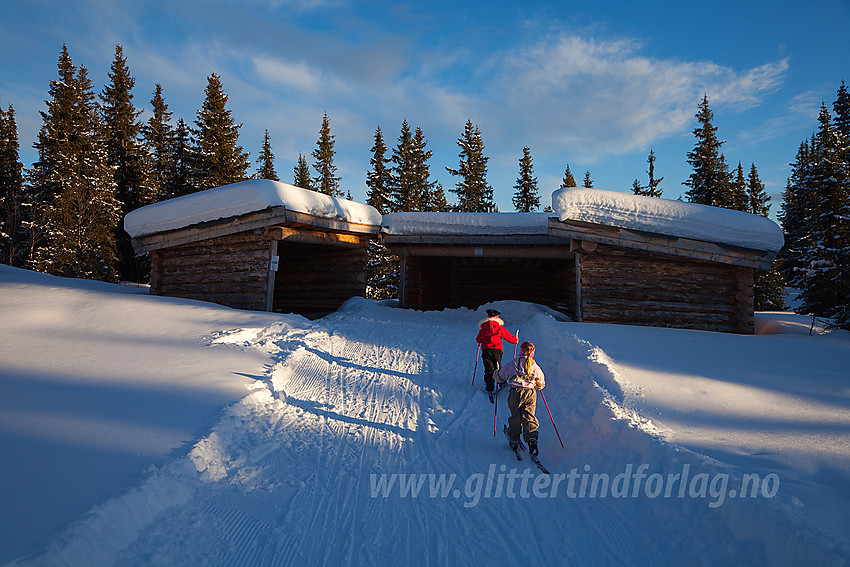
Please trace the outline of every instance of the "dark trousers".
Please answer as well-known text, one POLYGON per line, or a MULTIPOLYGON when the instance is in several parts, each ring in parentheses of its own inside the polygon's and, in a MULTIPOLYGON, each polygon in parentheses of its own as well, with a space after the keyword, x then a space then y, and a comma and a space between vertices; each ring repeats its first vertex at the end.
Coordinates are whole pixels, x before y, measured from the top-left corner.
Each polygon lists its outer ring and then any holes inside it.
POLYGON ((521 432, 526 443, 530 443, 531 439, 537 440, 539 423, 535 415, 536 409, 536 390, 532 389, 523 389, 511 387, 508 397, 508 405, 511 411, 511 415, 508 420, 508 426, 507 433, 509 438, 513 441, 519 441, 521 432))
POLYGON ((482 359, 484 367, 484 378, 487 391, 494 391, 494 381, 493 374, 500 368, 503 351, 500 349, 482 349, 482 359))

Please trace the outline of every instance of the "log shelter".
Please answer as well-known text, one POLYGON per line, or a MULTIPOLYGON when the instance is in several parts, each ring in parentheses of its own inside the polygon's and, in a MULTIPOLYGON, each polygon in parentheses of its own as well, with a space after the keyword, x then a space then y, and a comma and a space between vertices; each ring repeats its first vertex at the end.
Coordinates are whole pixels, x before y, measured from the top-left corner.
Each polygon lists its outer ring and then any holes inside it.
POLYGON ((464 307, 475 308, 488 302, 511 299, 541 304, 569 315, 574 321, 660 326, 751 334, 754 330, 753 284, 755 271, 769 269, 776 253, 597 224, 547 217, 541 229, 531 234, 478 234, 463 232, 448 235, 445 231, 429 234, 426 228, 415 234, 383 229, 382 242, 401 259, 400 306, 427 310, 464 307))
POLYGON ((351 296, 364 296, 366 285, 366 251, 369 239, 376 237, 381 227, 293 211, 281 205, 260 211, 139 237, 133 240, 137 253, 149 252, 151 260, 151 294, 208 301, 239 309, 295 313, 310 317, 319 317, 334 311, 351 296))

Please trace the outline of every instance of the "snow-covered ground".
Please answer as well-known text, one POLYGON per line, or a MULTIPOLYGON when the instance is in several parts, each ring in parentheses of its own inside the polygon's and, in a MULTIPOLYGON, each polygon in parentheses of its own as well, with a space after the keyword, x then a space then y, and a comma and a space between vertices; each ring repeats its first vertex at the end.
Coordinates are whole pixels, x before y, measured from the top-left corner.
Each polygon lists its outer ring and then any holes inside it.
MULTIPOLYGON (((356 298, 318 322, 295 316, 237 311, 199 302, 147 296, 144 289, 56 278, 0 266, 0 564, 33 565, 398 565, 542 564, 553 565, 841 565, 850 561, 850 390, 846 370, 850 361, 850 335, 808 336, 808 324, 787 314, 759 315, 760 327, 779 334, 741 336, 706 332, 564 322, 540 306, 516 302, 495 303, 509 328, 537 345, 537 359, 547 376, 545 396, 565 446, 563 450, 541 399, 541 456, 552 476, 513 458, 501 433, 493 438, 494 408, 482 391, 481 364, 473 387, 474 337, 485 307, 420 313, 356 298)), ((500 425, 508 415, 503 393, 497 407, 500 425)))

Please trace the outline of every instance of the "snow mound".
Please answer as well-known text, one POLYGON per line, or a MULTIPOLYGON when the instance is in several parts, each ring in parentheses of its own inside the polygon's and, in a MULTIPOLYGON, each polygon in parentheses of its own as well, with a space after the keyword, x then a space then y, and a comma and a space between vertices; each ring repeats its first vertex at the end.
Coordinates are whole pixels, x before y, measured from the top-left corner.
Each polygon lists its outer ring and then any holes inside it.
POLYGON ((777 252, 785 242, 780 226, 767 218, 740 211, 659 198, 588 188, 563 188, 552 193, 552 208, 562 221, 571 220, 717 243, 759 250, 777 252))
POLYGON ((485 234, 548 234, 548 219, 550 215, 546 213, 467 213, 404 212, 383 215, 384 233, 392 235, 428 234, 434 235, 485 234))
POLYGON ((152 204, 130 212, 125 216, 124 229, 133 237, 138 237, 259 211, 274 207, 283 206, 288 210, 321 217, 377 226, 381 224, 381 215, 374 207, 338 198, 275 181, 261 179, 244 181, 199 192, 152 204))

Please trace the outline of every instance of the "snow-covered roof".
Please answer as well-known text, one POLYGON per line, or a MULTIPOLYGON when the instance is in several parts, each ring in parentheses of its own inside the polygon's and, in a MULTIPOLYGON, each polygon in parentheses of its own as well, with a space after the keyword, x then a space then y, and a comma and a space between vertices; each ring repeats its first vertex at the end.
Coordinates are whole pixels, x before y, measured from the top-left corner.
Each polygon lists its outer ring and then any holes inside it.
POLYGON ((552 193, 552 208, 561 221, 571 220, 735 246, 764 251, 777 252, 784 244, 784 236, 779 226, 768 218, 740 211, 673 200, 588 188, 563 188, 552 193))
POLYGON ((288 210, 324 218, 341 220, 353 223, 381 226, 381 215, 375 208, 348 200, 333 197, 287 184, 269 180, 248 180, 152 204, 128 213, 124 220, 124 228, 133 238, 183 228, 197 224, 261 211, 274 207, 283 207, 288 210))
POLYGON ((426 234, 431 235, 497 235, 518 234, 548 234, 548 219, 550 215, 546 213, 453 213, 431 212, 403 212, 383 215, 383 232, 390 235, 426 234))

